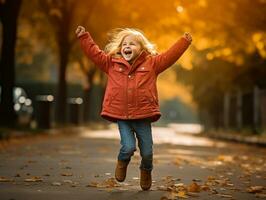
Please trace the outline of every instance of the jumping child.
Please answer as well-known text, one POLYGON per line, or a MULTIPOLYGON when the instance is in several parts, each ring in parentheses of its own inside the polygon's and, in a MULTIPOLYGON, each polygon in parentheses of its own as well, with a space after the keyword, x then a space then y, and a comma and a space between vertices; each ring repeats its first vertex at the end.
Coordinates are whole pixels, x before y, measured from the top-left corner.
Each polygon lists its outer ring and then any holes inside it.
POLYGON ((192 41, 191 35, 186 33, 166 51, 160 54, 156 52, 155 47, 144 35, 142 32, 135 29, 125 28, 115 32, 110 42, 106 47, 106 51, 102 51, 94 41, 88 32, 86 32, 84 27, 78 26, 76 30, 76 34, 80 41, 81 46, 86 55, 104 72, 108 75, 108 79, 103 102, 101 116, 110 121, 117 123, 120 132, 121 146, 117 162, 115 173, 115 177, 117 181, 122 182, 125 180, 126 176, 127 167, 136 149, 136 138, 142 159, 140 166, 140 185, 143 190, 149 190, 152 183, 152 178, 151 174, 153 167, 153 141, 152 136, 151 123, 157 121, 161 115, 159 108, 156 80, 158 75, 176 62, 189 46, 192 41))

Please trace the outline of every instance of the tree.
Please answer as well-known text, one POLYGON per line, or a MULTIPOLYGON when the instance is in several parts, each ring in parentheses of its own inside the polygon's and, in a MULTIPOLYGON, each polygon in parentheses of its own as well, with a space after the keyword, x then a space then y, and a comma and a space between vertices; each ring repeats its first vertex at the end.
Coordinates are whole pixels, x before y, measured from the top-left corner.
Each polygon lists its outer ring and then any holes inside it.
POLYGON ((13 94, 13 89, 15 82, 15 52, 17 29, 17 21, 19 14, 21 4, 22 0, 10 0, 6 1, 0 1, 0 19, 2 23, 2 29, 3 33, 2 36, 3 40, 1 51, 1 65, 0 63, 1 70, 0 77, 2 89, 1 87, 1 94, 0 115, 0 121, 1 125, 6 126, 12 126, 15 124, 16 116, 14 111, 13 94))
POLYGON ((67 67, 70 57, 70 53, 75 42, 77 41, 74 32, 79 21, 85 23, 87 19, 86 19, 92 12, 94 8, 97 3, 90 1, 85 2, 81 1, 69 0, 65 1, 61 0, 47 0, 45 1, 40 1, 41 8, 47 16, 50 23, 55 34, 55 40, 57 45, 58 53, 59 64, 58 77, 58 84, 56 102, 56 116, 57 122, 62 123, 66 122, 66 100, 67 96, 66 81, 66 73, 67 67), (82 14, 82 12, 87 13, 87 15, 82 14), (80 12, 81 16, 77 13, 80 12))

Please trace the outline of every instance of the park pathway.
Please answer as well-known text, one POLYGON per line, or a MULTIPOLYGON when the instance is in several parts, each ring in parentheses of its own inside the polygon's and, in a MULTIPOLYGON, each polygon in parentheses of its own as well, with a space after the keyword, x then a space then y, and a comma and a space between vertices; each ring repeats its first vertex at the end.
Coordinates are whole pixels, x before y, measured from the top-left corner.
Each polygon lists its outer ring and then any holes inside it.
POLYGON ((139 164, 140 160, 139 151, 136 152, 129 166, 126 181, 118 184, 114 179, 114 172, 117 154, 120 146, 118 132, 114 125, 107 129, 95 130, 83 127, 72 129, 63 129, 55 134, 41 134, 37 136, 13 140, 1 144, 0 153, 0 200, 7 200, 102 200, 123 200, 144 199, 148 200, 188 199, 204 199, 208 200, 231 199, 248 200, 266 198, 266 148, 213 140, 193 134, 181 133, 173 128, 153 127, 154 145, 154 159, 153 182, 151 190, 143 192, 139 186, 139 164))

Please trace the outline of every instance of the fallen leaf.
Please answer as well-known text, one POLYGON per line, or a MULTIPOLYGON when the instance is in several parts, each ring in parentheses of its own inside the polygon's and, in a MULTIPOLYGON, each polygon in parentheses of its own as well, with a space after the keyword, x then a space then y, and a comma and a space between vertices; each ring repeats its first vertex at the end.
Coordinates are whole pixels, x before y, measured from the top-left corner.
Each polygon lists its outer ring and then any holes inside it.
POLYGON ((41 177, 35 176, 30 178, 24 179, 25 182, 42 182, 43 180, 41 177))
POLYGON ((162 185, 160 186, 158 186, 157 189, 163 191, 167 191, 167 187, 162 185))
POLYGON ((184 183, 178 183, 173 185, 176 187, 184 187, 185 186, 184 183))
POLYGON ((73 173, 61 173, 61 176, 73 176, 73 173))
POLYGON ((110 178, 106 180, 103 182, 103 186, 104 185, 107 187, 115 187, 119 186, 115 179, 116 178, 110 178))
POLYGON ((64 183, 67 183, 72 184, 74 182, 70 180, 63 180, 64 183))
POLYGON ((166 193, 168 194, 162 197, 161 196, 161 200, 163 199, 164 200, 176 200, 177 198, 177 193, 175 192, 169 192, 171 193, 166 193))
POLYGON ((0 177, 0 182, 11 182, 15 180, 8 178, 4 177, 0 177))
POLYGON ((107 188, 120 187, 120 185, 116 182, 115 178, 111 177, 113 178, 107 178, 109 179, 102 181, 104 182, 98 183, 100 182, 92 182, 87 185, 87 187, 92 187, 103 188, 107 188))
POLYGON ((199 186, 196 182, 194 182, 188 186, 188 191, 191 192, 200 192, 201 190, 200 184, 199 186))
POLYGON ((212 181, 216 179, 214 176, 209 176, 207 177, 208 181, 212 181))
POLYGON ((218 194, 216 195, 224 198, 233 198, 233 196, 228 194, 218 194))
POLYGON ((209 191, 210 189, 211 188, 207 185, 202 185, 201 188, 201 190, 205 191, 209 191))
POLYGON ((91 182, 86 186, 89 187, 97 187, 99 183, 97 182, 91 181, 93 182, 91 182))
POLYGON ((262 186, 252 186, 248 188, 247 187, 247 192, 252 193, 259 193, 263 191, 264 189, 264 187, 262 186))
POLYGON ((192 179, 193 182, 202 182, 202 180, 200 179, 192 179))
POLYGON ((71 187, 76 187, 78 184, 78 182, 75 182, 71 184, 71 187))
POLYGON ((52 185, 55 186, 60 186, 63 185, 59 182, 53 182, 52 185))
POLYGON ((233 162, 233 156, 227 155, 220 155, 216 158, 220 161, 225 162, 233 162))
POLYGON ((179 191, 176 196, 180 198, 188 198, 188 195, 187 197, 186 192, 182 191, 179 191))

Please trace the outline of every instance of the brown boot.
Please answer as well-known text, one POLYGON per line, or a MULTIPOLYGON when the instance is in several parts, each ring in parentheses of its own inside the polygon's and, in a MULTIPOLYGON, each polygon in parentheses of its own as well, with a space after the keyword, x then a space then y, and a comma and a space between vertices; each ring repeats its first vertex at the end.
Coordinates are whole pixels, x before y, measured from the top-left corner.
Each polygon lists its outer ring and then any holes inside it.
POLYGON ((118 159, 116 168, 115 173, 115 177, 117 181, 122 182, 125 180, 127 171, 127 167, 129 162, 121 161, 119 160, 118 159))
POLYGON ((143 191, 144 190, 149 190, 151 186, 152 182, 152 180, 151 171, 147 170, 145 170, 141 169, 140 185, 143 191))

